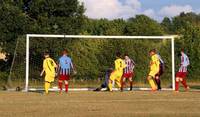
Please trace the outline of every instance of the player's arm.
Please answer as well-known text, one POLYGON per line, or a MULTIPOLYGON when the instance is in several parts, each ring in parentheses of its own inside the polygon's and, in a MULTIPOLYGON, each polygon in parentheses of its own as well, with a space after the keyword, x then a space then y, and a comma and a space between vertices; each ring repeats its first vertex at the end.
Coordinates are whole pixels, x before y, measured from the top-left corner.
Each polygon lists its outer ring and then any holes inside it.
POLYGON ((43 69, 40 74, 40 76, 43 76, 44 72, 44 69, 43 69))
POLYGON ((44 74, 46 65, 46 61, 44 59, 43 64, 43 69, 40 74, 41 77, 43 74, 44 74))
POLYGON ((78 73, 77 72, 75 67, 72 61, 71 62, 70 66, 73 71, 74 74, 78 73))
POLYGON ((136 64, 135 63, 131 58, 132 69, 131 67, 132 72, 136 64))

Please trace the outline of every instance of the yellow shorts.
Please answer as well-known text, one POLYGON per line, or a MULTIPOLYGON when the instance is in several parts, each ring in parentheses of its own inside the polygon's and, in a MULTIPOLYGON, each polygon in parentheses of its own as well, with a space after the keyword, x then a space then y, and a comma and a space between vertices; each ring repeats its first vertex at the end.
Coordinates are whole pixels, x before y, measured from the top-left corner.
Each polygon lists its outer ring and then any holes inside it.
POLYGON ((113 71, 110 76, 110 80, 115 81, 115 80, 120 81, 121 81, 121 76, 122 78, 123 73, 117 71, 113 71))
POLYGON ((155 75, 160 71, 150 71, 148 75, 153 77, 154 79, 155 75))
POLYGON ((45 77, 45 81, 48 82, 53 82, 55 78, 54 76, 50 75, 46 75, 45 77))

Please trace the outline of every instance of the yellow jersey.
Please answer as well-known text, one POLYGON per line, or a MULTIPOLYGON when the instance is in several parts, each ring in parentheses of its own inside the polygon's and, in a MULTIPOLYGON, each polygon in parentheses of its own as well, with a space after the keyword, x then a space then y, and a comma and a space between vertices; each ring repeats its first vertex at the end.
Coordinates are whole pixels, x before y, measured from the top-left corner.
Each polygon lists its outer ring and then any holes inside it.
POLYGON ((125 62, 123 62, 125 61, 120 58, 119 58, 115 60, 115 69, 116 71, 123 72, 123 70, 126 66, 125 62))
POLYGON ((159 58, 157 54, 155 54, 151 56, 150 69, 152 71, 159 71, 160 66, 160 62, 159 58))
POLYGON ((45 72, 45 74, 49 76, 53 76, 54 77, 56 72, 55 69, 57 66, 53 59, 52 59, 48 57, 49 58, 46 58, 43 62, 43 68, 45 72))

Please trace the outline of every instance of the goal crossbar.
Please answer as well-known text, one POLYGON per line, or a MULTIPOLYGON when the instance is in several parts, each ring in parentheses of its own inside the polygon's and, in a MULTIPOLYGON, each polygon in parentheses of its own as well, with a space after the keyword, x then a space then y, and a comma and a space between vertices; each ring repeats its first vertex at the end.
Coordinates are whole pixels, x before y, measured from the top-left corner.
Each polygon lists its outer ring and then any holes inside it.
POLYGON ((28 92, 29 90, 28 86, 29 84, 28 85, 29 77, 29 41, 31 37, 41 38, 39 37, 46 38, 80 38, 85 39, 83 38, 88 39, 150 39, 148 40, 157 39, 167 39, 171 40, 171 49, 172 59, 171 57, 172 61, 172 90, 175 90, 175 53, 174 44, 174 40, 177 36, 176 35, 162 36, 108 36, 100 35, 102 36, 94 35, 59 35, 43 34, 27 34, 26 37, 26 67, 25 84, 25 91, 28 92))

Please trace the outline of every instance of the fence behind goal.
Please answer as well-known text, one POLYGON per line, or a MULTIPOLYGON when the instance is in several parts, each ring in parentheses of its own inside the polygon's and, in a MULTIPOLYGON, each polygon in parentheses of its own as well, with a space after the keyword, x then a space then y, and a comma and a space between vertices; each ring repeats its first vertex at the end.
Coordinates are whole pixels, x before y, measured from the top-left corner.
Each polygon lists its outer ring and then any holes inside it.
MULTIPOLYGON (((42 89, 44 82, 44 78, 39 76, 42 69, 43 55, 44 51, 49 51, 51 56, 57 63, 63 49, 67 49, 72 60, 77 70, 77 74, 71 76, 70 84, 70 88, 92 88, 99 87, 105 78, 105 73, 107 69, 111 67, 114 68, 115 53, 119 51, 123 54, 128 54, 130 58, 134 60, 136 64, 134 71, 135 71, 134 84, 134 88, 144 88, 149 87, 148 83, 146 79, 149 71, 149 64, 150 58, 148 54, 149 50, 154 49, 154 48, 158 51, 165 63, 165 70, 163 76, 161 76, 162 84, 163 88, 172 88, 174 85, 173 77, 174 72, 173 53, 173 36, 96 36, 64 35, 27 35, 27 38, 23 37, 19 38, 16 48, 14 59, 11 70, 9 78, 10 84, 14 87, 18 86, 22 87, 26 90, 31 89, 42 89)), ((52 86, 57 88, 57 82, 58 78, 55 78, 55 81, 52 86)), ((126 86, 128 87, 128 82, 126 86)))

